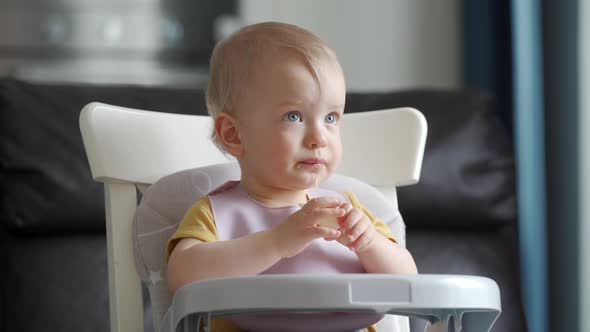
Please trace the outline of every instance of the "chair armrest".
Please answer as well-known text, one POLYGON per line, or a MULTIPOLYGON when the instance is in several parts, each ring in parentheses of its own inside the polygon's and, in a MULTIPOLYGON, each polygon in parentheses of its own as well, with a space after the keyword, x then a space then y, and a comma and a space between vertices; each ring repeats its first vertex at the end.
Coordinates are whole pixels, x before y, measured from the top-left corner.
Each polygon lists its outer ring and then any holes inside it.
POLYGON ((171 306, 162 323, 162 331, 175 331, 180 322, 186 317, 193 314, 206 314, 208 318, 243 313, 294 311, 331 311, 370 312, 417 317, 429 320, 431 331, 438 331, 440 324, 453 319, 455 326, 460 326, 469 331, 489 331, 501 311, 500 293, 497 285, 492 279, 475 276, 443 275, 397 275, 375 274, 340 274, 336 275, 263 275, 257 276, 213 279, 195 282, 177 290, 171 306))

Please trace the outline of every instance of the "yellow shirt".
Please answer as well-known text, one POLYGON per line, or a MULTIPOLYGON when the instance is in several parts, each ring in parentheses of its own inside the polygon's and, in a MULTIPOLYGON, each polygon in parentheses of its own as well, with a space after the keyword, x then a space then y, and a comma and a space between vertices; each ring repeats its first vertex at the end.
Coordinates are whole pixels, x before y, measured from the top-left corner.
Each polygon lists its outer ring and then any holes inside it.
MULTIPOLYGON (((180 223, 176 231, 168 241, 166 253, 166 259, 168 260, 173 249, 180 240, 186 238, 194 238, 204 242, 209 242, 218 241, 218 237, 213 213, 210 202, 209 197, 205 196, 199 200, 189 209, 180 223)), ((352 206, 359 209, 365 213, 375 226, 376 230, 393 242, 397 242, 392 235, 388 226, 381 220, 372 215, 365 207, 361 205, 354 193, 348 192, 344 192, 352 206)), ((212 319, 212 332, 246 332, 228 320, 220 319, 212 319)), ((363 332, 377 332, 375 325, 363 330, 363 332)))

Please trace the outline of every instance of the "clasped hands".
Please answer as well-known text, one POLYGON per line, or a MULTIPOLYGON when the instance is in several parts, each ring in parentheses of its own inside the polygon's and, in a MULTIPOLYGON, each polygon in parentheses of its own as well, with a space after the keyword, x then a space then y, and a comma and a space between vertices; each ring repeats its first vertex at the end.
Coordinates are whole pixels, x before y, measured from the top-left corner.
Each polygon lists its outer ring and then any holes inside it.
POLYGON ((318 197, 310 200, 298 211, 270 230, 276 247, 284 258, 295 256, 305 249, 310 242, 318 238, 323 238, 328 241, 335 240, 341 244, 358 253, 364 250, 370 246, 377 232, 375 227, 369 218, 359 209, 351 206, 351 204, 334 197, 318 197), (321 221, 333 218, 338 221, 339 229, 332 228, 320 225, 321 221))

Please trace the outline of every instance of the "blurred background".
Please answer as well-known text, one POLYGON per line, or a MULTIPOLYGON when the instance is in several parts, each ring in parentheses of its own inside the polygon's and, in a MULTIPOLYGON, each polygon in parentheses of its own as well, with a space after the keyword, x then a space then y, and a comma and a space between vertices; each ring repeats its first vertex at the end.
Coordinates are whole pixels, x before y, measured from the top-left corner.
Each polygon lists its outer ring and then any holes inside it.
POLYGON ((236 15, 236 1, 224 0, 214 2, 178 0, 171 1, 143 0, 118 1, 114 0, 99 1, 83 0, 0 0, 0 75, 11 75, 21 79, 48 82, 81 82, 106 84, 123 83, 158 85, 203 85, 206 80, 208 56, 214 44, 215 23, 221 15, 236 15))
POLYGON ((590 331, 590 246, 586 240, 590 237, 590 174, 590 136, 587 129, 590 123, 590 1, 481 0, 477 1, 444 0, 300 1, 244 0, 193 1, 187 0, 0 0, 0 77, 15 77, 25 81, 49 83, 122 84, 202 88, 206 87, 209 55, 216 41, 248 23, 270 20, 294 23, 315 31, 334 48, 346 72, 349 92, 388 91, 419 87, 450 89, 483 89, 496 97, 499 113, 514 140, 517 161, 520 246, 523 293, 531 331, 590 331))

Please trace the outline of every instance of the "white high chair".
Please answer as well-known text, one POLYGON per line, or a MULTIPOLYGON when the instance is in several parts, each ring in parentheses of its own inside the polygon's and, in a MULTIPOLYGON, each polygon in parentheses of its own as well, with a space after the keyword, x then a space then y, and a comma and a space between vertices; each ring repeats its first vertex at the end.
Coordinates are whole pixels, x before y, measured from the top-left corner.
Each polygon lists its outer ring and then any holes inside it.
MULTIPOLYGON (((329 275, 268 275, 199 281, 179 289, 172 298, 167 292, 164 269, 152 265, 163 265, 164 244, 186 210, 176 211, 170 225, 160 225, 161 231, 144 230, 140 235, 133 222, 137 207, 137 188, 147 196, 152 195, 149 186, 176 172, 172 186, 182 192, 173 194, 164 190, 163 197, 179 197, 189 204, 195 199, 185 195, 182 190, 193 190, 191 176, 200 176, 207 181, 212 173, 219 172, 233 177, 238 174, 237 165, 231 163, 218 166, 211 165, 230 162, 210 141, 211 119, 207 116, 183 115, 137 110, 99 103, 90 103, 81 111, 80 126, 93 178, 105 185, 106 214, 111 330, 119 332, 143 331, 143 306, 140 273, 150 292, 156 330, 166 331, 207 329, 210 318, 228 314, 289 311, 374 312, 388 314, 378 325, 379 331, 409 332, 408 315, 429 320, 426 331, 431 332, 455 331, 489 331, 501 311, 499 288, 493 280, 478 276, 351 274, 329 275), (151 263, 148 258, 134 256, 134 252, 149 250, 158 258, 151 263), (158 239, 147 244, 135 239, 138 235, 147 237, 157 234, 158 239), (235 296, 219 296, 219 294, 240 294, 235 296)), ((426 138, 426 121, 420 112, 409 107, 371 112, 345 114, 342 121, 343 160, 338 175, 347 184, 356 185, 353 178, 366 182, 379 190, 369 189, 369 200, 386 202, 397 211, 396 187, 418 182, 426 138)), ((401 218, 390 226, 401 245, 405 245, 405 235, 401 218)), ((174 208, 176 203, 172 200, 162 204, 174 208)))

